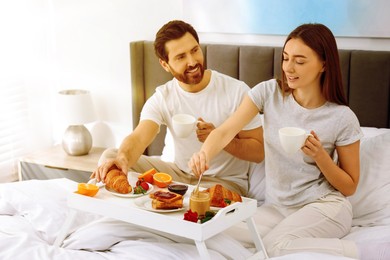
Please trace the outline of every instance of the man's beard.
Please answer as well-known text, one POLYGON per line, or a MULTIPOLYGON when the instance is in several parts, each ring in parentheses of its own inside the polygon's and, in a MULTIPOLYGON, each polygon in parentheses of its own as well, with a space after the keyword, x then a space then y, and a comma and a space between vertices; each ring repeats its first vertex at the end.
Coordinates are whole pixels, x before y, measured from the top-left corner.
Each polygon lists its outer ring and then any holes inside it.
POLYGON ((204 74, 204 67, 199 63, 195 64, 197 65, 187 68, 186 71, 182 74, 178 73, 171 68, 171 72, 174 77, 181 82, 182 82, 189 85, 194 85, 200 83, 203 78, 204 74), (190 73, 187 73, 187 72, 192 70, 196 68, 200 69, 194 75, 190 73))

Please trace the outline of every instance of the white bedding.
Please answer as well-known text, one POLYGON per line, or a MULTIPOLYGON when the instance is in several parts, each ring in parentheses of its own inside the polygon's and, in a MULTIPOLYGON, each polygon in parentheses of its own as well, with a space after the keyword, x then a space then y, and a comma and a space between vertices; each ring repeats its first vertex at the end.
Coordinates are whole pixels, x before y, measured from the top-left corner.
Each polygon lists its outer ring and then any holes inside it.
MULTIPOLYGON (((0 184, 0 259, 37 259, 41 260, 52 259, 199 259, 198 252, 196 247, 192 241, 147 230, 125 223, 91 214, 79 213, 77 219, 71 228, 73 232, 65 240, 62 248, 57 248, 52 245, 68 213, 66 202, 67 194, 76 190, 78 184, 68 179, 54 179, 42 181, 36 180, 12 183, 0 184)), ((371 160, 369 164, 362 162, 362 182, 358 189, 359 193, 350 198, 356 209, 353 213, 357 216, 354 220, 354 226, 351 231, 344 239, 349 239, 360 242, 373 241, 390 241, 390 166, 390 131, 386 131, 386 135, 379 136, 375 138, 370 136, 362 143, 362 160, 371 160), (376 172, 366 169, 372 164, 376 172), (371 156, 374 149, 377 156, 371 156), (365 198, 372 199, 368 202, 365 198), (378 156, 382 154, 385 158, 378 156)), ((253 244, 242 242, 250 237, 243 232, 238 232, 242 225, 237 225, 234 232, 227 232, 209 239, 206 244, 212 259, 244 259, 249 258, 253 251, 253 244), (232 238, 226 234, 233 234, 232 238)), ((329 255, 304 252, 272 259, 349 259, 329 255)), ((251 188, 254 196, 262 196, 263 192, 254 190, 260 185, 251 188)))
MULTIPOLYGON (((66 198, 67 194, 77 189, 77 183, 67 179, 43 180, 45 181, 34 180, 0 185, 0 259, 134 259, 159 259, 163 258, 182 259, 197 258, 197 250, 194 244, 178 243, 164 236, 147 231, 119 221, 114 221, 90 214, 79 213, 76 221, 72 227, 73 232, 64 242, 64 248, 57 248, 52 245, 68 213, 68 209, 66 205, 66 198)), ((226 259, 222 255, 209 249, 212 259, 226 259)))
MULTIPOLYGON (((73 192, 78 184, 68 179, 53 179, 51 180, 33 180, 15 183, 0 184, 0 259, 37 259, 41 260, 64 259, 199 259, 197 249, 192 241, 147 230, 127 223, 90 214, 79 213, 77 220, 72 227, 73 233, 69 235, 63 244, 63 248, 57 248, 52 245, 68 213, 68 209, 66 205, 66 197, 69 192, 73 192)), ((232 238, 222 233, 206 242, 212 259, 245 259, 250 257, 253 252, 253 247, 247 249, 232 238)), ((330 259, 326 255, 310 253, 303 253, 275 259, 320 259, 330 259)))

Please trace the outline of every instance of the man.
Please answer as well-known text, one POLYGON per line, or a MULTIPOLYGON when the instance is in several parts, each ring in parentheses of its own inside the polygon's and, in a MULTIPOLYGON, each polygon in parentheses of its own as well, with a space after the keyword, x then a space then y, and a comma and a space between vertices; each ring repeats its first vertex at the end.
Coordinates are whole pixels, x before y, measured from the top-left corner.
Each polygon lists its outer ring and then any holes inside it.
MULTIPOLYGON (((224 122, 238 107, 249 88, 245 83, 215 71, 204 68, 204 57, 199 42, 198 35, 192 26, 182 21, 175 20, 167 23, 157 32, 154 45, 156 54, 162 67, 174 76, 172 80, 156 88, 156 92, 149 98, 142 109, 140 122, 133 132, 124 139, 118 151, 110 155, 105 155, 105 162, 90 176, 102 181, 110 169, 117 168, 126 173, 130 169, 139 172, 143 172, 154 167, 157 171, 169 173, 175 181, 191 184, 196 184, 199 177, 192 174, 187 164, 193 153, 199 150, 202 143, 213 129, 224 122), (164 162, 158 158, 141 155, 147 147, 155 138, 161 124, 166 124, 173 136, 175 152, 175 158, 173 163, 164 162), (196 132, 186 138, 180 138, 176 137, 172 128, 172 116, 181 113, 190 114, 199 119, 196 132)), ((264 156, 262 130, 260 118, 258 115, 232 140, 216 158, 202 177, 202 186, 210 187, 218 183, 243 195, 248 192, 248 173, 250 162, 259 162, 263 160, 264 156)))

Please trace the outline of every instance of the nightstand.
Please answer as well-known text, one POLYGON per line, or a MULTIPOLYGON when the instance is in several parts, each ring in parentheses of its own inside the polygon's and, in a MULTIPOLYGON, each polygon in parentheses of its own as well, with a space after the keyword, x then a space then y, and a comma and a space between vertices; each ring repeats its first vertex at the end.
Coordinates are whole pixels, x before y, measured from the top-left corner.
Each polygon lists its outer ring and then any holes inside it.
POLYGON ((57 145, 47 149, 35 152, 19 159, 19 180, 40 179, 67 178, 79 182, 87 182, 91 174, 97 167, 99 159, 105 148, 93 147, 87 155, 79 156, 70 156, 63 150, 61 145, 57 145))

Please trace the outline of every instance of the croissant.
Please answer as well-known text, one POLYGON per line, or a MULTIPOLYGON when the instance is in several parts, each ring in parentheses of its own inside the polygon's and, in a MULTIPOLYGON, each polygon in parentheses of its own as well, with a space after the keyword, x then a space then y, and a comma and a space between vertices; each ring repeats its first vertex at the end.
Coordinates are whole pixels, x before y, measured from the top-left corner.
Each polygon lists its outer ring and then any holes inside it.
POLYGON ((107 189, 123 194, 131 193, 132 189, 132 188, 128 181, 127 175, 125 174, 121 171, 117 169, 112 169, 114 170, 109 171, 106 176, 105 179, 105 184, 107 189))
POLYGON ((228 189, 219 184, 216 184, 216 185, 212 187, 207 189, 207 190, 210 194, 210 206, 217 207, 224 207, 231 204, 235 202, 242 202, 242 199, 240 195, 236 192, 228 189))

